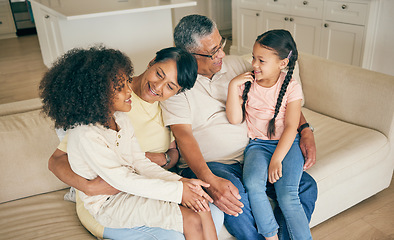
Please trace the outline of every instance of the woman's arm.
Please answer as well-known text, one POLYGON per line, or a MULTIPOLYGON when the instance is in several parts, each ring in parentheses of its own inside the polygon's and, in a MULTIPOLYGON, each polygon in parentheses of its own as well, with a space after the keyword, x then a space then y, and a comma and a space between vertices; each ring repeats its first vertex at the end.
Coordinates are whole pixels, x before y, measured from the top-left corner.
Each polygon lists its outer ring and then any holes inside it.
POLYGON ((231 124, 238 124, 242 122, 243 115, 242 108, 242 104, 243 100, 242 99, 239 95, 239 87, 248 81, 253 81, 253 77, 251 72, 247 72, 245 73, 240 75, 231 80, 228 87, 228 92, 226 104, 226 114, 228 119, 231 124))
POLYGON ((301 112, 301 100, 295 100, 297 101, 290 102, 287 106, 285 116, 285 125, 284 130, 281 136, 275 151, 271 159, 269 167, 269 173, 268 178, 271 183, 277 182, 282 175, 282 162, 294 141, 297 131, 300 116, 301 112))
POLYGON ((146 151, 145 156, 153 162, 157 164, 167 170, 173 168, 177 163, 179 159, 179 153, 175 141, 174 141, 170 144, 169 148, 166 153, 169 156, 170 160, 170 161, 167 165, 167 161, 166 156, 164 153, 155 153, 147 152, 146 151))
POLYGON ((48 162, 48 167, 51 172, 62 181, 67 184, 83 192, 88 195, 102 195, 100 194, 111 195, 116 194, 120 191, 111 186, 99 177, 95 179, 90 181, 78 175, 73 172, 68 161, 68 157, 67 153, 60 150, 61 149, 56 149, 50 158, 48 162))

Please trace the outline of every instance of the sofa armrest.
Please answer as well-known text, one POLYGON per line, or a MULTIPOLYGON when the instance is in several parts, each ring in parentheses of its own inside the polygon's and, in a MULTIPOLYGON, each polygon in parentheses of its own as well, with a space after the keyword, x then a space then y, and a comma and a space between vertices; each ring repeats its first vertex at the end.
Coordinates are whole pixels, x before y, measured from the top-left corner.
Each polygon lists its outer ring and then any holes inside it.
POLYGON ((380 131, 390 139, 393 139, 394 131, 394 77, 365 69, 328 60, 315 56, 303 53, 300 53, 299 61, 300 69, 300 76, 302 81, 305 98, 305 107, 316 112, 350 123, 380 131))

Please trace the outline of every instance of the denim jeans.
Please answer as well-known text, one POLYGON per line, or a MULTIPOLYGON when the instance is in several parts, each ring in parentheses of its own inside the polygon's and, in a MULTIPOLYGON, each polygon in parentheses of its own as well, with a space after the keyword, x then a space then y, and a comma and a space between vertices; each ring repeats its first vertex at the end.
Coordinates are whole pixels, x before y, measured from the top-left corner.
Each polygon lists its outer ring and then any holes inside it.
MULTIPOLYGON (((278 233, 279 226, 275 218, 270 202, 266 193, 266 188, 268 177, 268 170, 271 158, 278 144, 278 140, 270 140, 252 139, 249 143, 245 150, 244 173, 244 182, 249 198, 252 211, 256 221, 258 232, 265 237, 271 237, 278 233)), ((291 239, 312 239, 309 227, 308 219, 302 206, 299 197, 299 185, 303 171, 304 159, 299 144, 299 136, 297 135, 291 147, 282 162, 282 176, 278 181, 273 184, 277 197, 276 199, 284 217, 287 227, 291 239)))
POLYGON ((179 232, 172 230, 168 230, 156 227, 152 228, 144 226, 140 227, 130 228, 104 228, 104 232, 103 236, 105 239, 122 240, 138 240, 142 239, 147 240, 186 240, 183 234, 179 232))
MULTIPOLYGON (((213 174, 228 180, 232 182, 238 189, 241 196, 241 202, 244 204, 243 213, 236 217, 224 214, 224 224, 229 232, 231 234, 240 240, 247 240, 254 239, 252 240, 265 239, 259 234, 258 234, 254 219, 251 210, 248 197, 242 182, 242 167, 240 163, 232 164, 226 164, 215 162, 208 162, 207 164, 213 174)), ((299 196, 309 222, 314 209, 317 196, 317 190, 316 183, 310 175, 305 172, 303 172, 299 188, 299 196)), ((289 240, 289 237, 286 224, 280 209, 276 206, 274 213, 280 227, 279 232, 279 236, 281 240, 289 240)), ((268 184, 267 187, 267 194, 271 199, 276 200, 275 190, 272 185, 268 184)), ((181 175, 188 178, 196 178, 196 175, 192 172, 190 168, 187 168, 182 171, 181 175)), ((214 217, 214 221, 218 218, 214 217)))

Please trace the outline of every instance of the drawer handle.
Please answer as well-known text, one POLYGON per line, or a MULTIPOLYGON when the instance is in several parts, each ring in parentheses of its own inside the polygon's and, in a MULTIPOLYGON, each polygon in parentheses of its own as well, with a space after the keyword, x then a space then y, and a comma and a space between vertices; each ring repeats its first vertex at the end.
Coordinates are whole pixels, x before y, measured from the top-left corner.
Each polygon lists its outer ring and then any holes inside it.
POLYGON ((258 13, 256 13, 256 16, 260 16, 260 14, 258 13))
POLYGON ((295 20, 292 18, 290 18, 291 23, 293 21, 295 20))
POLYGON ((50 16, 49 15, 45 15, 45 17, 47 20, 50 16))
POLYGON ((303 1, 303 5, 308 5, 308 1, 303 1))
POLYGON ((287 17, 285 17, 284 20, 287 21, 290 19, 287 17))
POLYGON ((0 21, 0 24, 2 24, 2 21, 0 21))
POLYGON ((274 0, 272 1, 277 2, 279 0, 274 0))
POLYGON ((324 26, 325 28, 329 27, 329 24, 325 23, 324 26))
POLYGON ((347 9, 348 6, 345 4, 344 4, 340 7, 344 10, 347 9))

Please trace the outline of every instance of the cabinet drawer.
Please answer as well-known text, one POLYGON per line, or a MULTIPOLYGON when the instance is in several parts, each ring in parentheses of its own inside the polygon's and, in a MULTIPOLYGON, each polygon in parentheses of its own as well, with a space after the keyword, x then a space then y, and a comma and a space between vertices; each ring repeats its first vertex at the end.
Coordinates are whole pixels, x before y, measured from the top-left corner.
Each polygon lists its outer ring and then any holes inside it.
POLYGON ((338 22, 350 23, 351 24, 365 25, 367 17, 368 9, 368 4, 358 3, 339 1, 327 1, 325 16, 326 20, 338 22))
POLYGON ((291 2, 290 0, 265 0, 264 3, 264 11, 268 11, 278 13, 286 14, 290 14, 291 2))
POLYGON ((323 13, 324 1, 322 0, 293 0, 291 8, 292 15, 304 17, 313 18, 321 18, 323 17, 323 13))
POLYGON ((1 13, 0 14, 0 34, 11 33, 15 33, 15 29, 13 20, 7 12, 7 14, 1 13))

